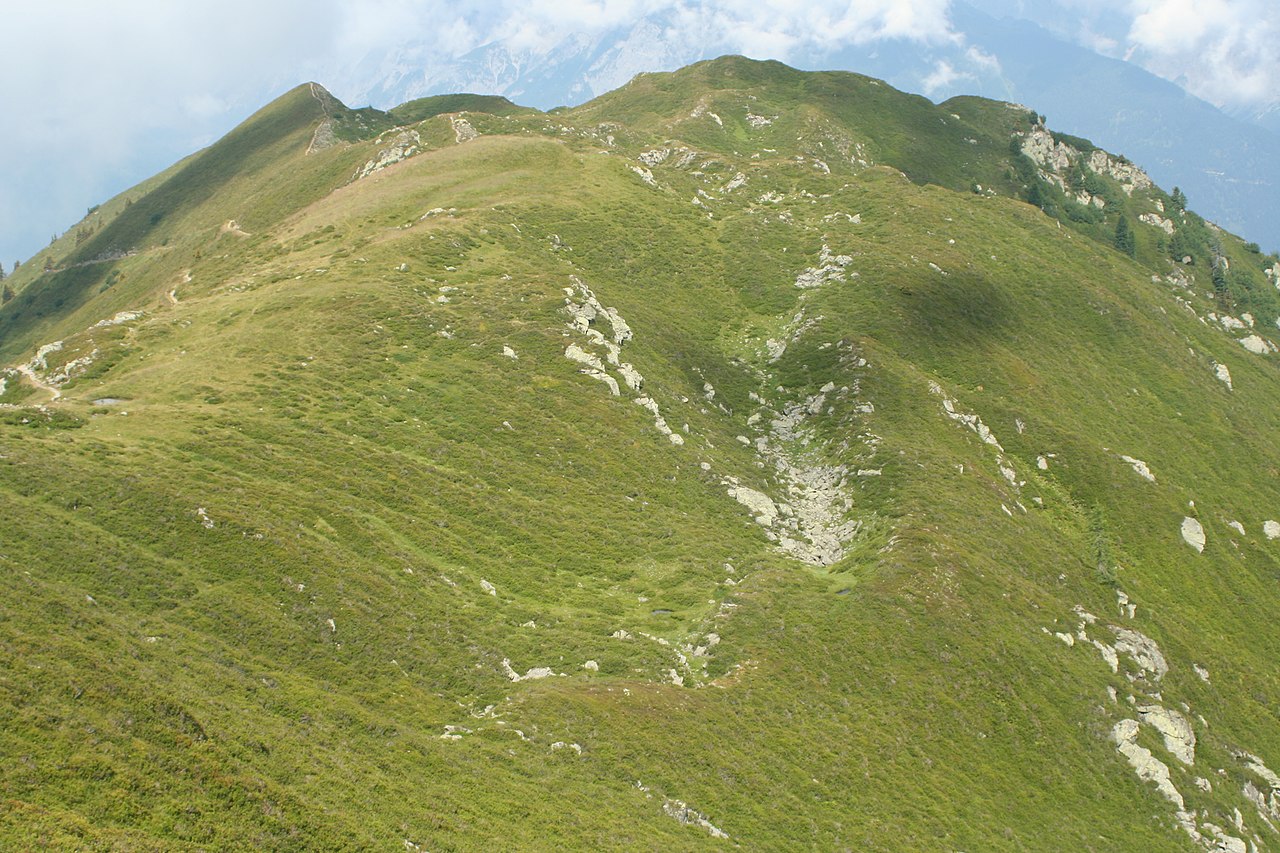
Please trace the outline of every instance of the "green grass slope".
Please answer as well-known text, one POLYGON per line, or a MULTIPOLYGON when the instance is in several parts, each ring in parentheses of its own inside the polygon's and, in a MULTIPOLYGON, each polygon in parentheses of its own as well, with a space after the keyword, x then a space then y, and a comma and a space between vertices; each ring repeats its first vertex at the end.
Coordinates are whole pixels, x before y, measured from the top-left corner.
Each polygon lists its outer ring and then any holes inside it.
POLYGON ((518 106, 504 97, 498 96, 463 94, 447 94, 427 97, 413 100, 390 110, 388 114, 400 124, 411 124, 446 113, 477 112, 503 116, 536 113, 533 109, 518 106))
POLYGON ((1280 678, 1280 543, 1263 524, 1280 517, 1280 398, 1270 260, 1188 213, 1176 225, 1206 248, 1187 266, 1169 260, 1168 233, 1138 217, 1170 196, 1103 176, 1104 216, 1131 215, 1138 243, 1133 257, 1114 248, 1106 222, 1072 221, 1022 201, 1030 180, 1067 192, 1010 146, 1037 126, 1023 110, 979 101, 934 106, 868 79, 730 58, 636 81, 579 109, 545 114, 472 100, 356 114, 303 86, 210 149, 103 209, 113 222, 49 271, 29 270, 0 316, 7 369, 0 378, 0 704, 0 838, 17 849, 501 849, 1198 850, 1231 839, 1277 850, 1280 678), (1180 535, 1188 517, 1205 531, 1203 553, 1180 535), (128 255, 79 268, 112 244, 128 255))

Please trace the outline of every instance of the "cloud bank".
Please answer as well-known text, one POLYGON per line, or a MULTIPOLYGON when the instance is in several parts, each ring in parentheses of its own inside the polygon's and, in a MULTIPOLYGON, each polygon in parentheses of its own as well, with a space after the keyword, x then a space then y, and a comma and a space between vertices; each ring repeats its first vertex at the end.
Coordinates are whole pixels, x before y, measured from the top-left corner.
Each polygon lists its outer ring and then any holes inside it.
POLYGON ((1241 106, 1272 101, 1280 89, 1280 67, 1274 60, 1275 46, 1280 35, 1280 5, 1272 0, 1137 0, 1128 4, 1133 17, 1127 35, 1128 57, 1154 73, 1183 85, 1189 91, 1220 106, 1241 106))

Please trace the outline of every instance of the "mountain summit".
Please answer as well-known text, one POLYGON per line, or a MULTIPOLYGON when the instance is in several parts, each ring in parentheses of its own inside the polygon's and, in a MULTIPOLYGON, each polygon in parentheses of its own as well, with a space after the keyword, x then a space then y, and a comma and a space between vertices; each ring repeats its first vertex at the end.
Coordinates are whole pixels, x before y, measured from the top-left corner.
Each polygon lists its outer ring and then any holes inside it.
POLYGON ((0 652, 1 836, 9 846, 150 849, 435 849, 1280 850, 1280 486, 1279 261, 1201 218, 1124 157, 1052 130, 1028 107, 968 97, 936 105, 871 78, 729 57, 645 76, 579 107, 542 112, 493 97, 454 95, 351 111, 314 83, 290 91, 214 145, 103 205, 10 278, 0 316, 0 652))
MULTIPOLYGON (((791 65, 813 69, 848 69, 870 73, 906 91, 921 92, 933 99, 968 93, 1029 104, 1048 116, 1058 130, 1085 137, 1142 163, 1159 184, 1179 185, 1195 199, 1199 212, 1268 249, 1280 248, 1280 225, 1274 215, 1274 199, 1280 179, 1280 138, 1265 117, 1232 116, 1133 63, 1101 55, 1060 35, 1081 25, 1079 15, 1071 14, 1056 33, 1026 18, 1053 19, 1052 4, 1024 4, 1016 17, 1006 17, 1008 3, 956 2, 945 4, 951 38, 872 37, 875 29, 869 22, 855 39, 798 37, 788 45, 791 65)), ((579 104, 624 84, 639 71, 666 71, 732 51, 743 41, 743 13, 697 14, 682 6, 658 5, 642 18, 610 29, 574 32, 535 46, 527 38, 511 37, 483 45, 459 57, 446 56, 418 42, 371 55, 344 75, 342 91, 361 101, 385 107, 432 92, 479 91, 504 95, 540 108, 579 104)))

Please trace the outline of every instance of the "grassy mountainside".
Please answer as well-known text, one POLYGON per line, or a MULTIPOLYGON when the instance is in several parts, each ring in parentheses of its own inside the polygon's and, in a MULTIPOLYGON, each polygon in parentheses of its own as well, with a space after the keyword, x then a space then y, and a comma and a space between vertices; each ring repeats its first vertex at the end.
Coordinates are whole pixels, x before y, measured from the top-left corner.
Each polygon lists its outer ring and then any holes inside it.
MULTIPOLYGON (((1273 258, 1262 258, 1113 164, 1076 176, 1077 154, 1042 155, 1047 131, 1023 108, 967 99, 936 107, 869 79, 728 58, 637 81, 576 110, 544 114, 474 99, 352 113, 312 86, 289 93, 213 147, 104 207, 94 235, 18 272, 15 297, 0 310, 0 350, 11 364, 0 399, 0 745, 5 755, 0 835, 15 847, 359 849, 407 848, 1197 850, 1229 837, 1274 850, 1279 765, 1280 543, 1263 524, 1280 516, 1280 408, 1273 258), (1133 255, 1114 247, 1119 218, 1132 220, 1133 255), (1167 259, 1177 233, 1192 244, 1189 266, 1167 259)), ((1085 140, 1053 140, 1089 159, 1085 140)))

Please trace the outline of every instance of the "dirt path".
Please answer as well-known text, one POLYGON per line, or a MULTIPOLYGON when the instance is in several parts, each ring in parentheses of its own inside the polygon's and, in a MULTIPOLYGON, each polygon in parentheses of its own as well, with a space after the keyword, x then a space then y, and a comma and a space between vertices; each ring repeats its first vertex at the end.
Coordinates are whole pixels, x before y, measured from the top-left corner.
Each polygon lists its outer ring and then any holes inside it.
POLYGON ((38 389, 51 394, 49 402, 56 402, 62 396, 60 390, 56 387, 42 380, 34 371, 29 364, 23 364, 14 368, 20 373, 33 385, 38 389))

